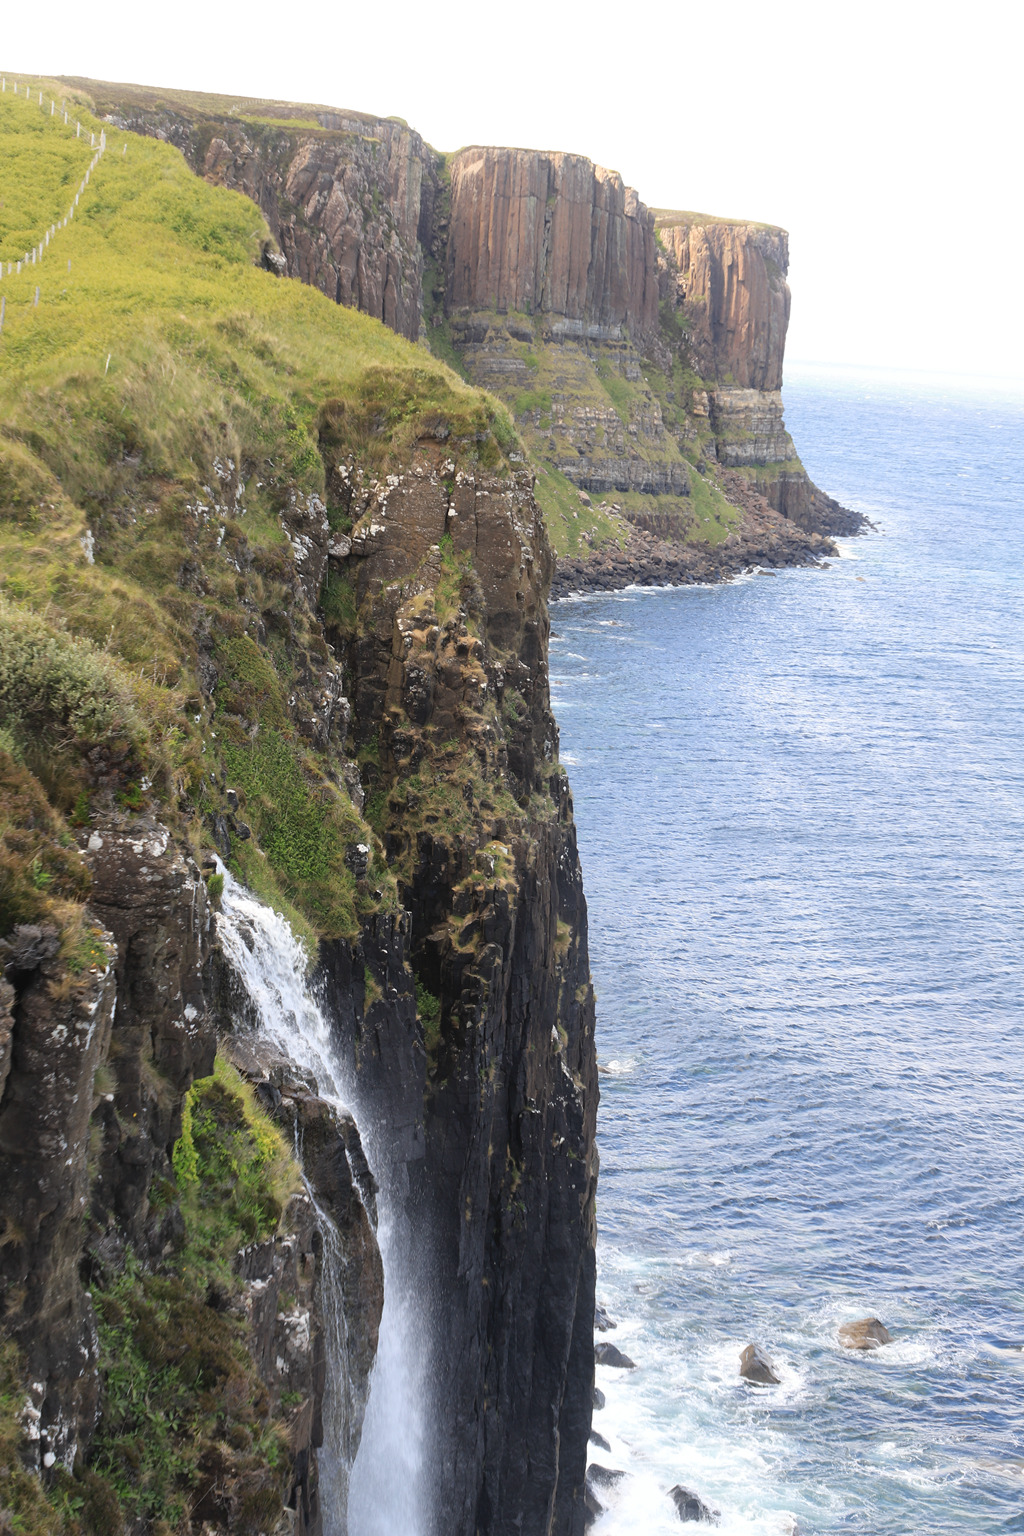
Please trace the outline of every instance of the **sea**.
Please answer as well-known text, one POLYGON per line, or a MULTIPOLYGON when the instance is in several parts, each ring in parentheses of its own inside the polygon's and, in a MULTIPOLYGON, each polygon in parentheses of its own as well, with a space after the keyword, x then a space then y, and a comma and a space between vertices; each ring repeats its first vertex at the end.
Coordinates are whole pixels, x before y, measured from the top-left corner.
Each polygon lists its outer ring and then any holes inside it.
POLYGON ((589 912, 601 1082, 598 1295, 616 1327, 600 1335, 635 1361, 635 1370, 596 1367, 606 1406, 595 1412, 591 1461, 607 1470, 595 1536, 666 1536, 681 1529, 669 1489, 688 1488, 737 1536, 935 1536, 1024 1532, 1024 387, 807 367, 786 372, 787 422, 812 479, 876 524, 821 569, 752 572, 726 585, 588 596, 554 604, 551 674, 563 759, 571 778, 589 912), (878 1317, 894 1341, 867 1355, 840 1347, 841 1323, 878 1317), (752 1342, 769 1354, 780 1384, 754 1387, 739 1377, 739 1354, 752 1342))

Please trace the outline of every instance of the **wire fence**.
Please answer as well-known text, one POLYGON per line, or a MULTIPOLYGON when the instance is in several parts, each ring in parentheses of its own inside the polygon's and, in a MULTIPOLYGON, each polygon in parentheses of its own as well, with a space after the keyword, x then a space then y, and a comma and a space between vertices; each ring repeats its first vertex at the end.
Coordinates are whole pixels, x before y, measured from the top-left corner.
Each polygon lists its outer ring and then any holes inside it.
MULTIPOLYGON (((100 130, 98 137, 94 131, 83 129, 80 121, 74 120, 74 134, 77 140, 89 133, 90 145, 95 151, 66 215, 48 228, 38 243, 19 260, 0 261, 0 281, 20 274, 23 268, 40 263, 59 231, 67 228, 107 147, 105 130, 100 130)), ((64 101, 58 108, 54 99, 44 98, 43 92, 26 84, 23 96, 21 83, 0 76, 0 94, 13 93, 15 97, 37 106, 47 116, 60 120, 60 126, 70 129, 72 121, 64 101), (33 102, 33 95, 38 95, 38 102, 33 102)), ((2 327, 6 302, 0 299, 0 329, 2 327)), ((38 304, 38 286, 34 303, 38 304)))

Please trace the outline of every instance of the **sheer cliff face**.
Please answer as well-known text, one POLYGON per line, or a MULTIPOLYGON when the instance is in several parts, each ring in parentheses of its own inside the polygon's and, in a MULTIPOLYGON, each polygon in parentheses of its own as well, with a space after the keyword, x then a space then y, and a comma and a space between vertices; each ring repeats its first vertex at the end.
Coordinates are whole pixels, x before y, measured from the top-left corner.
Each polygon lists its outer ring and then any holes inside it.
POLYGON ((548 698, 546 596, 552 561, 527 474, 463 474, 437 445, 424 443, 408 470, 366 490, 347 471, 338 485, 351 488, 352 548, 333 564, 355 595, 358 619, 333 639, 351 667, 355 731, 377 760, 367 784, 406 909, 398 958, 408 958, 420 990, 420 1018, 399 970, 382 979, 382 997, 360 1013, 349 1008, 358 971, 346 946, 325 951, 325 977, 360 1090, 363 1122, 376 1126, 376 1152, 390 1188, 401 1190, 408 1286, 420 1298, 429 1356, 427 1479, 430 1529, 447 1536, 524 1531, 572 1536, 579 1532, 592 1398, 597 1085, 584 901, 567 783, 557 764, 557 733, 548 698))
POLYGON ((658 298, 653 217, 620 177, 579 156, 512 149, 474 148, 459 152, 451 162, 451 213, 447 257, 446 307, 449 313, 492 309, 550 316, 553 333, 597 339, 620 339, 625 331, 637 341, 656 330, 658 298))
POLYGON ((676 288, 694 332, 691 343, 703 377, 746 389, 775 392, 781 388, 784 350, 790 311, 790 293, 785 279, 788 268, 788 236, 783 230, 754 225, 706 222, 668 223, 664 217, 658 220, 659 238, 675 269, 676 288))

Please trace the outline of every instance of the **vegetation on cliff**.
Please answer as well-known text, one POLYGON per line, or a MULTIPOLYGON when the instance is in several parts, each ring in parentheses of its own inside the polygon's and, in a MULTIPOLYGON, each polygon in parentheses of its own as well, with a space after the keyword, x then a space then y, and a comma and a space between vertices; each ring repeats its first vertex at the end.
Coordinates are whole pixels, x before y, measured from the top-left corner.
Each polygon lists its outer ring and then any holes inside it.
MULTIPOLYGON (((473 1289, 453 1321, 466 1337, 456 1363, 469 1402, 520 1291, 542 1297, 553 1345, 531 1388, 502 1377, 487 1430, 488 1478, 505 1478, 507 1422, 525 1456, 545 1453, 551 1431, 530 1392, 574 1425, 556 1470, 567 1509, 582 1482, 592 1362, 577 1340, 592 1314, 595 1066, 579 871, 547 692, 545 599, 552 563, 520 442, 505 407, 375 321, 267 270, 268 230, 250 201, 195 178, 170 144, 114 132, 69 225, 53 234, 40 262, 0 279, 0 752, 0 866, 4 928, 32 923, 64 934, 61 967, 101 993, 114 945, 90 918, 92 846, 148 841, 164 826, 210 870, 213 847, 317 947, 351 957, 366 934, 392 935, 383 966, 360 963, 359 1008, 381 1028, 400 1020, 433 1163, 429 1193, 446 1222, 468 1211, 441 1153, 460 1134, 463 1082, 492 1128, 457 1160, 474 1182, 473 1289), (535 1108, 525 1131, 505 1097, 519 1055, 535 1108), (565 1202, 549 1252, 550 1200, 565 1202), (568 1383, 569 1347, 581 1357, 568 1383)), ((283 1404, 267 1399, 239 1313, 238 1251, 272 1234, 294 1169, 239 1083, 223 1070, 188 1091, 195 1053, 140 1030, 96 1072, 87 1162, 93 1207, 67 1216, 71 1266, 82 1259, 101 1333, 99 1425, 81 1408, 83 1454, 75 1471, 50 1465, 46 1505, 34 1484, 24 1508, 54 1533, 265 1528, 295 1467, 285 1452, 283 1404), (166 1158, 187 1089, 171 1178, 166 1158)), ((37 144, 72 132, 32 100, 0 93, 0 128, 18 188, 47 178, 37 144)), ((482 1472, 469 1457, 460 1496, 471 1509, 482 1472)), ((97 138, 105 129, 79 96, 71 115, 97 138)), ((0 1233, 12 1275, 24 1240, 12 1227, 0 1233)), ((12 241, 35 214, 26 202, 0 231, 12 241)), ((15 1383, 9 1444, 16 1447, 25 1400, 15 1383)), ((13 1314, 14 1283, 0 1299, 0 1324, 13 1314)), ((61 170, 46 209, 67 200, 61 170)), ((32 1320, 23 1289, 17 1292, 23 1334, 32 1320)), ((12 1450, 6 1488, 23 1487, 12 1450)))
POLYGON ((230 1510, 230 1530, 253 1536, 279 1518, 290 1488, 289 1424, 297 1403, 272 1399, 255 1366, 235 1259, 243 1246, 275 1235, 292 1191, 300 1186, 300 1171, 280 1131, 260 1108, 250 1087, 219 1057, 213 1074, 190 1089, 174 1159, 176 1184, 152 1192, 155 1207, 178 1205, 183 1218, 172 1258, 151 1273, 129 1249, 116 1271, 106 1271, 91 1292, 98 1322, 102 1390, 100 1426, 86 1457, 79 1458, 72 1472, 59 1467, 45 1492, 37 1478, 21 1468, 20 1455, 26 1427, 24 1373, 18 1349, 11 1340, 0 1346, 0 1529, 12 1536, 115 1536, 142 1528, 163 1534, 186 1528, 206 1503, 210 1519, 230 1510))
MULTIPOLYGON (((201 839, 202 817, 222 813, 225 774, 245 797, 256 846, 235 845, 239 868, 257 889, 303 916, 318 934, 354 933, 364 903, 342 855, 368 834, 323 750, 303 736, 299 718, 316 713, 311 697, 331 661, 307 603, 296 602, 296 553, 314 518, 334 519, 318 437, 325 410, 331 406, 332 445, 372 467, 401 457, 424 431, 442 436, 459 455, 497 465, 511 432, 498 407, 378 324, 297 284, 279 282, 257 265, 267 229, 249 200, 198 181, 170 146, 122 133, 100 163, 70 225, 52 240, 43 261, 5 279, 0 389, 0 623, 8 640, 0 683, 0 711, 14 751, 44 777, 53 804, 83 822, 101 785, 129 805, 153 798, 201 839)), ((66 198, 65 171, 40 146, 82 142, 34 102, 9 92, 0 97, 0 130, 13 179, 5 200, 0 250, 8 260, 50 179, 54 207, 66 198)), ((103 128, 78 101, 72 115, 98 136, 103 128)))

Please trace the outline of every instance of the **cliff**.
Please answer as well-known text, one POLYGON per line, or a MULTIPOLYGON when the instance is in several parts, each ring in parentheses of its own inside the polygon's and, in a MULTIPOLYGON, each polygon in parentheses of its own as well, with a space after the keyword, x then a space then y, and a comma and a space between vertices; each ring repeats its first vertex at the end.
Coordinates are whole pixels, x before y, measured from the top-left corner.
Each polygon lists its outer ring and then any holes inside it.
POLYGON ((788 268, 788 237, 784 231, 770 227, 704 219, 700 216, 654 211, 666 271, 671 274, 669 293, 689 326, 689 349, 699 372, 707 381, 740 389, 775 392, 781 389, 784 348, 792 301, 785 279, 788 268))
POLYGON ((286 102, 232 103, 229 98, 191 93, 182 94, 68 78, 66 87, 87 91, 98 115, 114 127, 155 137, 179 148, 194 171, 214 184, 240 191, 259 205, 286 270, 339 304, 353 306, 414 341, 420 334, 425 247, 429 245, 437 186, 436 155, 402 122, 324 107, 298 107, 286 102))
POLYGON ((442 157, 403 123, 343 111, 70 81, 0 95, 0 126, 16 189, 0 209, 4 310, 0 391, 0 1425, 3 1516, 44 1533, 345 1533, 350 1489, 420 1536, 580 1536, 592 1396, 597 1087, 585 902, 547 675, 547 594, 579 586, 718 579, 752 564, 813 562, 861 523, 810 484, 785 430, 779 389, 788 305, 784 231, 648 210, 618 176, 576 155, 475 147, 442 157), (267 1046, 266 1019, 241 982, 218 859, 304 942, 313 980, 290 974, 299 1014, 314 993, 340 1083, 267 1046), (406 1399, 382 1428, 369 1382, 396 1357, 414 1366, 406 1399))
POLYGON ((618 341, 626 332, 636 339, 654 335, 659 320, 653 218, 619 176, 577 155, 473 147, 450 159, 450 219, 447 238, 445 309, 449 317, 489 310, 547 316, 554 335, 618 341))
POLYGON ((718 552, 729 538, 756 563, 783 548, 797 564, 834 551, 828 536, 859 532, 866 522, 820 491, 807 476, 785 427, 780 386, 789 307, 787 235, 774 227, 647 208, 620 177, 578 155, 476 146, 443 157, 395 120, 378 121, 329 108, 253 102, 80 81, 107 120, 170 139, 206 178, 244 191, 260 204, 281 248, 266 260, 425 343, 469 379, 496 393, 510 409, 538 476, 537 493, 563 572, 606 564, 615 544, 646 569, 644 531, 665 543, 672 567, 704 580, 731 566, 718 552), (719 468, 736 471, 760 499, 752 519, 748 499, 719 468))
MULTIPOLYGON (((523 1530, 573 1536, 580 1531, 592 1396, 596 1073, 583 896, 571 812, 548 695, 546 598, 553 564, 525 455, 505 410, 375 320, 276 275, 271 234, 243 196, 195 177, 171 143, 119 129, 125 152, 100 159, 54 114, 42 128, 87 187, 31 272, 5 274, 0 451, 0 938, 0 1493, 6 1517, 49 1533, 345 1532, 347 1479, 365 1439, 388 1498, 404 1498, 423 1534, 523 1530), (229 914, 217 857, 302 937, 359 1132, 312 1074, 267 1048, 224 937, 229 914), (389 1294, 401 1298, 424 1370, 412 1404, 423 1441, 404 1490, 362 1423, 371 1366, 383 1356, 389 1294)), ((38 182, 36 106, 0 95, 5 152, 38 182)), ((104 129, 80 96, 71 111, 97 139, 104 129)))

